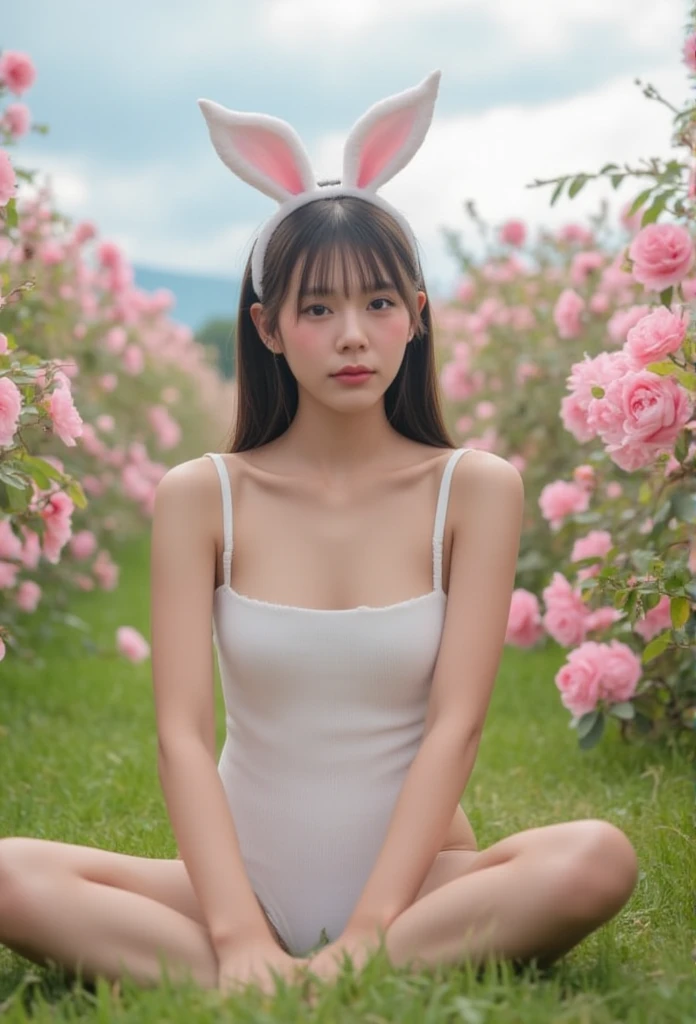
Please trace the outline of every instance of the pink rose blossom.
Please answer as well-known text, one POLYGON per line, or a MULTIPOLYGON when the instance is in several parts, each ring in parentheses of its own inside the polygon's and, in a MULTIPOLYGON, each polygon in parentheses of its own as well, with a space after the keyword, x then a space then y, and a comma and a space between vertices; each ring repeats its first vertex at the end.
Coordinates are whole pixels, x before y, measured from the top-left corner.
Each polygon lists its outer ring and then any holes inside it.
POLYGON ((561 667, 554 680, 561 694, 561 703, 577 718, 594 710, 598 704, 602 672, 603 646, 595 641, 585 641, 568 655, 566 664, 561 667))
POLYGON ((14 197, 16 185, 16 175, 8 153, 0 149, 0 206, 6 206, 9 201, 14 197))
POLYGON ((132 627, 126 626, 122 626, 117 629, 117 648, 119 652, 132 662, 136 663, 145 660, 150 655, 150 646, 140 633, 132 627))
POLYGON ((623 613, 617 609, 608 606, 604 606, 589 612, 586 624, 587 632, 603 632, 615 623, 623 618, 623 613))
POLYGON ((680 282, 688 273, 693 263, 694 251, 690 235, 682 226, 673 224, 664 223, 646 225, 634 238, 629 248, 629 255, 633 263, 632 274, 646 289, 660 292, 667 288, 680 282))
POLYGON ((641 369, 649 363, 660 360, 680 349, 686 335, 690 315, 688 310, 680 317, 662 305, 643 318, 629 330, 624 348, 630 356, 636 369, 641 369))
POLYGON ((97 541, 94 533, 90 530, 85 529, 79 531, 72 536, 70 542, 70 549, 74 557, 79 560, 84 560, 92 556, 97 548, 97 541))
POLYGON ((10 446, 13 442, 14 435, 17 429, 22 406, 22 394, 11 379, 6 376, 0 379, 0 446, 10 446))
POLYGON ((130 376, 136 376, 142 373, 145 365, 144 355, 141 347, 134 343, 130 343, 124 351, 122 361, 123 368, 130 376))
POLYGON ((633 629, 647 643, 660 633, 671 627, 670 598, 666 595, 662 595, 658 604, 648 612, 634 624, 633 629))
MULTIPOLYGON (((603 558, 612 547, 612 541, 611 534, 604 530, 593 530, 584 537, 578 538, 575 542, 571 551, 570 562, 576 562, 588 557, 599 557, 603 558)), ((582 580, 590 576, 597 576, 603 566, 601 562, 594 565, 585 567, 578 570, 578 579, 582 580)))
POLYGON ((622 343, 626 341, 628 331, 644 317, 651 313, 653 307, 645 305, 634 305, 627 309, 617 310, 607 323, 607 329, 610 336, 613 341, 622 343))
POLYGON ((6 50, 0 57, 0 79, 10 91, 16 95, 20 95, 31 87, 36 79, 36 71, 31 59, 26 53, 6 50))
POLYGON ((586 489, 574 483, 563 481, 556 481, 546 485, 541 491, 538 501, 539 506, 544 517, 554 529, 559 527, 565 518, 572 514, 586 511, 589 504, 589 495, 586 489))
POLYGON ((49 397, 48 409, 53 423, 53 429, 67 447, 72 447, 76 445, 75 438, 81 436, 83 423, 81 416, 74 405, 72 395, 67 387, 62 386, 55 389, 49 397))
POLYGON ((577 337, 581 330, 581 314, 585 307, 584 301, 573 289, 565 289, 558 298, 553 311, 553 318, 561 338, 567 339, 577 337))
POLYGON ((8 104, 5 109, 2 120, 2 125, 6 131, 10 133, 14 138, 19 138, 25 135, 29 132, 31 121, 31 113, 29 109, 25 104, 20 103, 8 104))
POLYGON ((35 581, 25 580, 20 583, 15 596, 15 600, 18 607, 23 611, 29 613, 34 612, 40 599, 42 593, 41 588, 35 581))
POLYGON ((14 533, 11 527, 9 519, 2 519, 0 522, 0 558, 20 560, 22 549, 22 542, 14 533))
POLYGON ((596 485, 596 470, 589 464, 583 464, 576 467, 573 472, 573 479, 577 484, 587 490, 593 490, 596 485))
POLYGON ((543 636, 543 629, 538 600, 535 594, 523 589, 513 591, 510 608, 505 640, 507 644, 523 648, 533 647, 543 636))
POLYGON ((542 620, 543 624, 548 633, 562 646, 570 647, 581 643, 585 638, 587 626, 588 610, 579 593, 575 591, 570 583, 561 573, 556 571, 553 575, 552 582, 541 592, 547 608, 542 620))
POLYGON ((560 228, 557 236, 559 241, 570 243, 577 243, 585 245, 590 245, 594 242, 594 237, 591 231, 582 225, 578 224, 570 223, 560 228))
POLYGON ((589 299, 589 307, 592 312, 598 315, 604 314, 608 311, 610 304, 610 299, 605 293, 597 292, 589 299))
POLYGON ((456 287, 455 292, 455 296, 458 301, 465 303, 471 301, 475 294, 475 283, 469 278, 463 278, 456 287))
POLYGON ((526 238, 527 230, 523 221, 519 220, 510 220, 501 226, 500 233, 500 238, 503 243, 509 244, 515 246, 519 246, 523 245, 526 238))
POLYGON ((690 33, 687 37, 684 43, 683 50, 683 59, 687 66, 692 72, 696 72, 696 33, 690 33))
POLYGON ((620 446, 626 443, 672 447, 675 442, 676 436, 691 416, 692 403, 688 394, 674 379, 668 376, 661 377, 645 370, 629 372, 608 384, 603 398, 592 400, 588 414, 588 421, 606 444, 620 446))
POLYGON ((570 277, 572 284, 576 287, 580 287, 585 284, 590 274, 598 270, 603 266, 605 259, 604 254, 598 251, 584 251, 576 254, 573 258, 570 269, 570 277))
POLYGON ((600 687, 600 693, 601 697, 611 703, 618 703, 630 700, 634 696, 637 686, 642 674, 642 666, 639 657, 625 644, 613 638, 605 647, 604 656, 602 660, 602 675, 600 687))

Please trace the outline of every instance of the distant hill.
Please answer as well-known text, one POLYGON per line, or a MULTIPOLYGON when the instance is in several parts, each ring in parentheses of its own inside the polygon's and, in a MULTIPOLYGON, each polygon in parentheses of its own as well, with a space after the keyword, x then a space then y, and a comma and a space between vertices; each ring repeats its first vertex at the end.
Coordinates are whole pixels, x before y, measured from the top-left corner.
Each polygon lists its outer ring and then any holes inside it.
POLYGON ((141 266, 133 264, 136 286, 148 292, 153 292, 160 288, 168 288, 176 297, 176 303, 168 315, 175 321, 189 326, 192 330, 197 331, 209 320, 215 318, 224 318, 235 319, 238 305, 241 283, 240 279, 199 275, 172 270, 141 266))

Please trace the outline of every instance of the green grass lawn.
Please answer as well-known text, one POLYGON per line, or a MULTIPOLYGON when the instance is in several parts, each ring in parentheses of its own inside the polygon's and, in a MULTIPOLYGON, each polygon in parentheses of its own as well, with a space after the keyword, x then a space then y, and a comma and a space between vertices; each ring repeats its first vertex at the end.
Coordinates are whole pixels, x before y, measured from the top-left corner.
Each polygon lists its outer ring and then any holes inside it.
MULTIPOLYGON (((542 652, 505 651, 477 761, 463 800, 482 848, 525 828, 588 817, 601 817, 623 828, 638 851, 642 874, 635 893, 621 913, 541 976, 530 969, 517 976, 504 964, 479 976, 463 967, 449 967, 412 976, 374 960, 357 980, 344 974, 311 1010, 297 989, 287 988, 271 1000, 252 990, 219 1006, 213 993, 186 986, 141 990, 99 982, 93 991, 68 984, 59 970, 43 969, 0 947, 0 1011, 7 1021, 221 1021, 410 1022, 484 1024, 499 1022, 578 1024, 696 1022, 696 964, 692 961, 696 867, 693 770, 684 758, 648 745, 626 746, 612 725, 597 749, 581 753, 552 679, 564 656, 555 648, 542 652)), ((84 658, 77 633, 46 651, 48 668, 40 672, 7 661, 0 665, 0 835, 36 836, 153 857, 175 856, 176 848, 158 781, 150 661, 135 666, 120 658, 84 658)), ((97 640, 112 649, 117 626, 131 624, 149 638, 149 544, 147 538, 123 551, 121 584, 116 592, 78 595, 73 610, 94 626, 97 640)), ((224 737, 223 705, 218 683, 218 750, 224 737)))

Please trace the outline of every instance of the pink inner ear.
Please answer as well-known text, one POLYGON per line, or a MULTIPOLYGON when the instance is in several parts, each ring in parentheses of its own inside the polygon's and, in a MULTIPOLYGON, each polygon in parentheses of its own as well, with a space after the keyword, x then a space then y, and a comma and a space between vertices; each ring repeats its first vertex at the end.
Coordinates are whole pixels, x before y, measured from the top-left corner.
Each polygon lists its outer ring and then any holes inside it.
POLYGON ((414 122, 416 112, 412 107, 404 110, 398 110, 380 119, 369 132, 362 145, 361 149, 357 185, 363 189, 373 181, 407 140, 414 122))
POLYGON ((288 143, 274 132, 262 127, 242 126, 234 126, 233 131, 233 140, 236 150, 257 169, 295 195, 306 190, 295 161, 295 155, 288 143))

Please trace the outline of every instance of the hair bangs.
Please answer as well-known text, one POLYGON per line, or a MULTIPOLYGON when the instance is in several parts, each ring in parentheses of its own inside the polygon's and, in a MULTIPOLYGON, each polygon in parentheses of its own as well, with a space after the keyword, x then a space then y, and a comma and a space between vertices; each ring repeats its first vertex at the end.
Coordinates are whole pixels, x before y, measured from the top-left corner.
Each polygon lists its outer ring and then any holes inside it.
POLYGON ((404 252, 399 252, 394 239, 368 222, 342 216, 323 221, 322 230, 314 231, 304 252, 297 293, 297 316, 299 317, 302 304, 308 295, 327 296, 335 290, 341 290, 347 299, 355 287, 364 292, 377 291, 388 286, 393 286, 409 309, 414 319, 417 319, 413 282, 409 282, 409 267, 403 265, 404 252))

